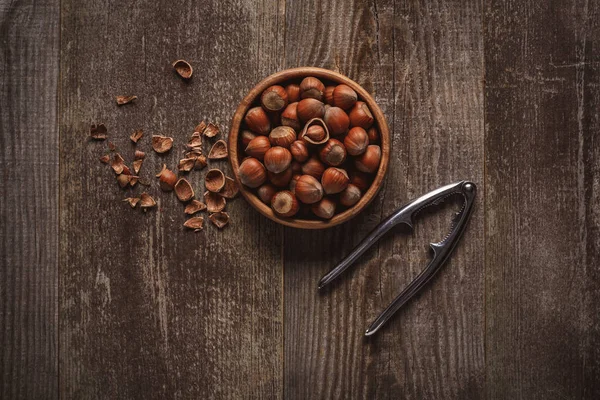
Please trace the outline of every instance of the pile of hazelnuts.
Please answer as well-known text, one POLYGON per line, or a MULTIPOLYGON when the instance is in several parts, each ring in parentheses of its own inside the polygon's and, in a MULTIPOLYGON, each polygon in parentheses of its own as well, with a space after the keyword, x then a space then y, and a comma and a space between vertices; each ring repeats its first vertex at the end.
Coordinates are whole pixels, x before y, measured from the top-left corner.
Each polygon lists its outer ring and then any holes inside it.
POLYGON ((260 98, 260 104, 249 109, 244 118, 245 129, 241 131, 239 140, 246 156, 239 166, 238 175, 242 184, 255 190, 258 197, 273 209, 274 213, 281 217, 291 217, 298 214, 305 218, 330 219, 336 214, 356 204, 370 185, 379 167, 381 156, 380 135, 371 112, 365 102, 359 100, 356 91, 344 84, 327 86, 316 77, 306 77, 299 84, 291 83, 285 86, 275 85, 265 89, 260 98))

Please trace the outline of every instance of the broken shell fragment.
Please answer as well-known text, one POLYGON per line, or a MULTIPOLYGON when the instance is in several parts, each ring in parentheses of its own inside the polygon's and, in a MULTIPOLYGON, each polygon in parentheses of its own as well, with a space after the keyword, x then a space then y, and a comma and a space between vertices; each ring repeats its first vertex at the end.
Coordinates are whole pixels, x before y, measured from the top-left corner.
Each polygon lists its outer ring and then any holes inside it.
POLYGON ((92 139, 97 140, 105 140, 107 137, 107 129, 104 124, 92 124, 90 128, 90 135, 92 139))
POLYGON ((126 167, 124 161, 124 160, 120 155, 119 153, 115 153, 111 162, 111 166, 116 174, 119 174, 124 173, 123 172, 126 167))
POLYGON ((190 183, 184 178, 180 178, 177 182, 174 187, 176 195, 180 201, 185 202, 191 200, 194 196, 194 192, 190 183))
POLYGON ((180 171, 187 172, 191 171, 194 167, 196 162, 196 157, 192 157, 194 158, 189 158, 181 159, 178 164, 178 170, 180 171))
POLYGON ((121 174, 119 174, 116 179, 120 187, 123 188, 127 187, 129 185, 131 177, 131 175, 121 174))
POLYGON ((154 200, 150 195, 145 192, 143 192, 140 196, 140 201, 139 203, 141 208, 145 209, 150 208, 156 206, 156 202, 154 200))
POLYGON ((133 162, 133 168, 135 173, 138 174, 141 168, 142 162, 143 164, 143 159, 139 159, 134 161, 133 162))
POLYGON ((140 198, 132 198, 130 197, 125 199, 124 198, 123 202, 127 202, 131 207, 131 208, 135 208, 138 203, 140 200, 140 198))
POLYGON ((172 65, 177 73, 179 74, 179 76, 186 80, 191 78, 193 73, 193 69, 192 66, 186 61, 181 59, 173 62, 172 65))
POLYGON ((212 192, 208 191, 204 193, 204 198, 207 208, 208 212, 212 213, 222 211, 226 205, 226 201, 224 197, 217 193, 212 192))
POLYGON ((110 155, 106 154, 108 155, 105 155, 99 158, 102 163, 108 164, 110 160, 110 155))
POLYGON ((136 143, 142 138, 143 134, 143 130, 139 129, 132 132, 132 134, 130 136, 130 140, 135 143, 136 143))
POLYGON ((222 159, 227 158, 227 145, 225 141, 223 140, 217 140, 219 141, 215 142, 210 151, 208 157, 210 159, 222 159))
POLYGON ((201 135, 199 132, 194 132, 188 142, 187 147, 191 149, 193 149, 197 148, 201 149, 202 144, 202 140, 201 135))
POLYGON ((203 202, 194 199, 189 203, 186 205, 185 210, 185 214, 192 215, 200 211, 206 210, 207 206, 203 202))
POLYGON ((189 219, 184 223, 184 227, 195 230, 195 232, 202 230, 203 226, 203 221, 204 221, 203 217, 193 217, 189 219))
POLYGON ((143 151, 137 150, 136 150, 134 154, 134 160, 140 160, 145 158, 145 153, 143 151))
POLYGON ((160 182, 160 188, 164 191, 172 191, 177 181, 177 177, 174 172, 168 169, 164 163, 163 168, 156 176, 160 182))
POLYGON ((215 192, 219 192, 224 187, 225 183, 225 177, 222 171, 218 169, 212 169, 207 172, 205 179, 205 187, 208 191, 215 192))
POLYGON ((228 213, 224 212, 217 212, 210 215, 209 218, 212 223, 220 229, 227 225, 229 221, 229 217, 228 213))
POLYGON ((214 125, 213 123, 209 123, 206 128, 203 132, 203 135, 209 138, 210 138, 214 137, 218 135, 220 131, 218 126, 214 125))
POLYGON ((109 141, 107 144, 110 151, 112 152, 116 150, 116 145, 112 142, 109 141))
POLYGON ((136 176, 130 176, 129 184, 132 188, 133 187, 137 184, 138 180, 138 177, 136 176))
POLYGON ((207 125, 205 121, 201 121, 195 128, 194 130, 195 134, 196 132, 201 135, 204 131, 206 129, 207 125))
POLYGON ((196 158, 195 162, 194 169, 199 170, 205 168, 207 165, 207 160, 205 156, 204 155, 200 155, 196 158))
POLYGON ((222 196, 228 199, 231 199, 236 197, 239 191, 239 187, 235 181, 231 178, 229 177, 225 177, 225 184, 223 188, 220 193, 222 196))
POLYGON ((155 152, 159 153, 160 154, 164 153, 168 151, 172 148, 173 142, 173 138, 159 135, 153 135, 152 138, 152 146, 155 152))
POLYGON ((116 101, 118 105, 124 105, 132 102, 135 100, 137 100, 137 96, 133 95, 128 96, 122 95, 118 96, 116 96, 116 101))

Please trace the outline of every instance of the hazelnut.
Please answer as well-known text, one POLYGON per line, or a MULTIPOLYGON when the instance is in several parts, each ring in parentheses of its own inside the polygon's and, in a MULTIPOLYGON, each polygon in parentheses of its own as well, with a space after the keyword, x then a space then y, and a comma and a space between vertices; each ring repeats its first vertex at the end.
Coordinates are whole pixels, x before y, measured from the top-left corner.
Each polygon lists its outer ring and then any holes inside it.
POLYGON ((323 174, 325 167, 321 161, 315 156, 312 156, 302 167, 302 173, 305 175, 309 175, 314 177, 320 180, 323 174))
POLYGON ((282 86, 274 85, 264 90, 261 96, 261 103, 266 110, 271 112, 275 112, 279 111, 283 109, 287 106, 288 102, 288 93, 282 86))
POLYGON ((350 207, 356 204, 360 199, 361 195, 361 191, 356 185, 352 184, 348 184, 345 190, 340 193, 339 198, 340 204, 347 207, 350 207))
POLYGON ((322 176, 321 181, 323 189, 326 194, 335 194, 343 191, 347 186, 349 182, 349 178, 347 173, 345 170, 338 168, 332 167, 325 170, 322 176))
POLYGON ((242 184, 251 188, 255 188, 263 184, 266 180, 267 176, 265 168, 262 163, 255 158, 250 158, 245 159, 240 165, 238 171, 239 178, 242 184))
POLYGON ((281 125, 288 126, 292 128, 296 131, 300 131, 302 127, 301 123, 298 117, 297 112, 298 103, 294 102, 289 104, 281 114, 281 125))
POLYGON ((319 145, 325 143, 329 138, 329 131, 326 124, 323 120, 318 118, 314 118, 307 122, 304 128, 300 134, 299 138, 312 145, 319 145))
POLYGON ((295 193, 295 190, 296 184, 298 180, 302 175, 298 174, 294 174, 291 179, 289 184, 289 188, 292 193, 295 193))
POLYGON ((163 164, 163 168, 156 176, 159 180, 161 190, 166 191, 172 191, 176 182, 177 182, 177 177, 175 173, 167 168, 165 164, 163 164))
POLYGON ((344 110, 348 110, 352 108, 356 103, 358 98, 357 94, 353 89, 348 86, 344 84, 339 84, 341 85, 336 86, 333 92, 333 101, 334 105, 343 109, 344 110))
POLYGON ((325 103, 331 106, 335 105, 334 104, 333 91, 334 93, 335 86, 326 86, 324 92, 324 99, 325 103))
POLYGON ((245 150, 245 153, 250 156, 258 159, 263 160, 266 152, 271 148, 271 144, 269 140, 266 136, 257 136, 251 140, 245 150))
POLYGON ((366 131, 360 127, 353 127, 348 133, 344 139, 344 145, 349 155, 356 156, 362 154, 366 149, 369 144, 369 138, 366 131))
POLYGON ((290 146, 290 151, 294 159, 298 162, 304 162, 308 159, 309 155, 308 149, 306 144, 304 141, 300 140, 295 140, 290 146))
POLYGON ((242 144, 247 147, 251 140, 257 137, 258 136, 249 130, 243 130, 240 135, 242 144))
POLYGON ((298 84, 293 83, 288 85, 285 88, 288 95, 288 101, 291 103, 296 102, 300 100, 300 88, 298 84))
POLYGON ((262 107, 254 107, 249 109, 245 116, 244 120, 249 129, 258 134, 262 135, 266 135, 270 132, 271 128, 270 121, 266 113, 262 107))
POLYGON ((373 123, 374 119, 366 103, 361 101, 357 101, 353 108, 351 109, 349 114, 350 122, 350 126, 354 127, 357 126, 361 127, 366 130, 370 128, 373 123))
POLYGON ((368 173, 372 173, 376 172, 379 166, 381 157, 381 150, 379 146, 375 145, 369 145, 364 153, 360 155, 355 158, 355 165, 358 170, 364 172, 368 173))
POLYGON ((260 198, 263 203, 270 205, 273 197, 277 191, 277 189, 271 184, 264 184, 258 188, 257 193, 258 197, 260 198))
POLYGON ((269 135, 269 140, 273 146, 282 146, 280 147, 290 148, 290 146, 296 139, 296 134, 295 130, 291 127, 287 126, 278 126, 271 131, 269 135))
POLYGON ((308 175, 302 175, 297 181, 295 187, 295 193, 298 199, 302 202, 306 204, 312 204, 320 201, 323 196, 323 190, 322 186, 318 180, 312 176, 308 175))
POLYGON ((378 143, 380 138, 379 133, 379 132, 376 127, 372 126, 367 132, 368 137, 369 139, 369 143, 372 144, 376 144, 378 143))
POLYGON ((298 212, 299 208, 299 204, 295 196, 292 192, 288 191, 281 191, 274 195, 271 201, 271 206, 276 215, 283 217, 290 217, 294 215, 298 212))
POLYGON ((300 96, 302 99, 311 98, 321 101, 323 99, 323 95, 325 88, 324 84, 318 79, 314 77, 305 77, 300 84, 300 96))
POLYGON ((328 198, 324 198, 317 203, 314 203, 311 207, 312 212, 317 216, 324 219, 331 219, 335 212, 336 207, 336 203, 332 200, 328 198))
POLYGON ((298 102, 297 109, 297 115, 300 121, 306 122, 314 118, 322 118, 324 114, 325 110, 324 104, 320 101, 313 98, 307 98, 298 102))
POLYGON ((373 179, 369 175, 363 172, 357 171, 352 171, 350 175, 350 184, 357 186, 362 192, 366 191, 370 186, 371 180, 373 179))
POLYGON ((339 166, 345 161, 346 157, 346 150, 343 144, 339 140, 335 139, 329 139, 325 145, 321 149, 319 153, 320 159, 326 164, 333 166, 339 166))
POLYGON ((274 185, 278 187, 287 187, 292 179, 293 172, 290 167, 284 171, 279 173, 274 173, 270 171, 267 171, 267 175, 270 182, 274 185))
POLYGON ((338 107, 329 107, 325 112, 324 116, 324 120, 329 130, 330 134, 335 136, 343 134, 347 132, 350 122, 349 118, 345 111, 338 107))
POLYGON ((265 154, 264 159, 265 167, 270 171, 276 173, 282 172, 290 166, 292 158, 291 154, 289 150, 283 147, 277 146, 270 148, 265 154))

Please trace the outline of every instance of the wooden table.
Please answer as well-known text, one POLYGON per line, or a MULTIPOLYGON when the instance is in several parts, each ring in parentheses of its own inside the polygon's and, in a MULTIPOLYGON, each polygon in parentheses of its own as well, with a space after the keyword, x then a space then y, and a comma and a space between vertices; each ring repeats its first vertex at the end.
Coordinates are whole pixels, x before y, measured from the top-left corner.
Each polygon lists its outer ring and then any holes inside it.
MULTIPOLYGON (((600 394, 600 3, 596 1, 403 1, 343 2, 218 0, 190 1, 0 0, 0 158, 2 165, 0 208, 0 398, 147 399, 151 398, 420 399, 598 399, 600 394), (170 133, 180 145, 202 118, 215 122, 225 131, 238 102, 255 83, 277 70, 306 65, 335 69, 357 81, 373 94, 387 117, 394 136, 389 172, 379 196, 363 214, 341 227, 316 233, 279 227, 254 211, 242 198, 227 205, 233 223, 221 232, 210 225, 198 235, 185 230, 181 203, 152 186, 160 208, 145 214, 128 208, 111 172, 97 160, 106 151, 106 143, 87 140, 90 123, 106 123, 110 138, 126 155, 133 152, 128 136, 137 127, 147 132, 139 146, 148 151, 151 133, 170 133), (445 234, 452 206, 424 218, 412 236, 394 232, 360 260, 355 268, 325 294, 316 293, 316 281, 386 215, 406 201, 443 184, 469 178, 480 186, 476 206, 469 228, 451 260, 419 296, 404 308, 377 337, 364 339, 364 328, 421 269, 428 257, 427 244, 445 234), (185 57, 196 69, 188 85, 172 72, 170 61, 185 57), (116 108, 114 95, 137 94, 137 104, 116 108)), ((150 178, 163 161, 174 167, 182 147, 161 158, 150 152, 142 172, 150 178)), ((191 180, 199 186, 202 173, 193 173, 191 180)))

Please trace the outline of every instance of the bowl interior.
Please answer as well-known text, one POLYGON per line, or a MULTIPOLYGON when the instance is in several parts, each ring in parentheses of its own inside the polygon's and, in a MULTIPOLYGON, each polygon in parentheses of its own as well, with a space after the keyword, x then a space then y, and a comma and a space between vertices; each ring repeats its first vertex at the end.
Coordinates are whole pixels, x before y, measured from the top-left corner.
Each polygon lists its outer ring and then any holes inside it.
POLYGON ((241 102, 234 115, 228 140, 229 152, 229 157, 234 177, 240 188, 240 191, 247 201, 262 214, 274 221, 292 227, 307 229, 319 229, 328 228, 343 223, 356 215, 370 203, 380 188, 388 167, 390 146, 390 138, 389 129, 385 117, 372 97, 356 82, 338 73, 324 69, 312 67, 303 67, 281 71, 268 77, 255 86, 241 102), (278 84, 283 85, 294 82, 298 83, 307 76, 314 76, 324 81, 325 84, 346 84, 356 91, 360 100, 366 102, 374 117, 375 124, 379 130, 381 151, 381 159, 379 168, 369 188, 355 205, 337 214, 330 220, 318 220, 295 218, 282 218, 277 216, 268 205, 264 204, 252 191, 241 184, 238 173, 239 164, 245 156, 243 150, 239 148, 239 134, 243 119, 249 108, 258 104, 262 92, 270 86, 278 84))

